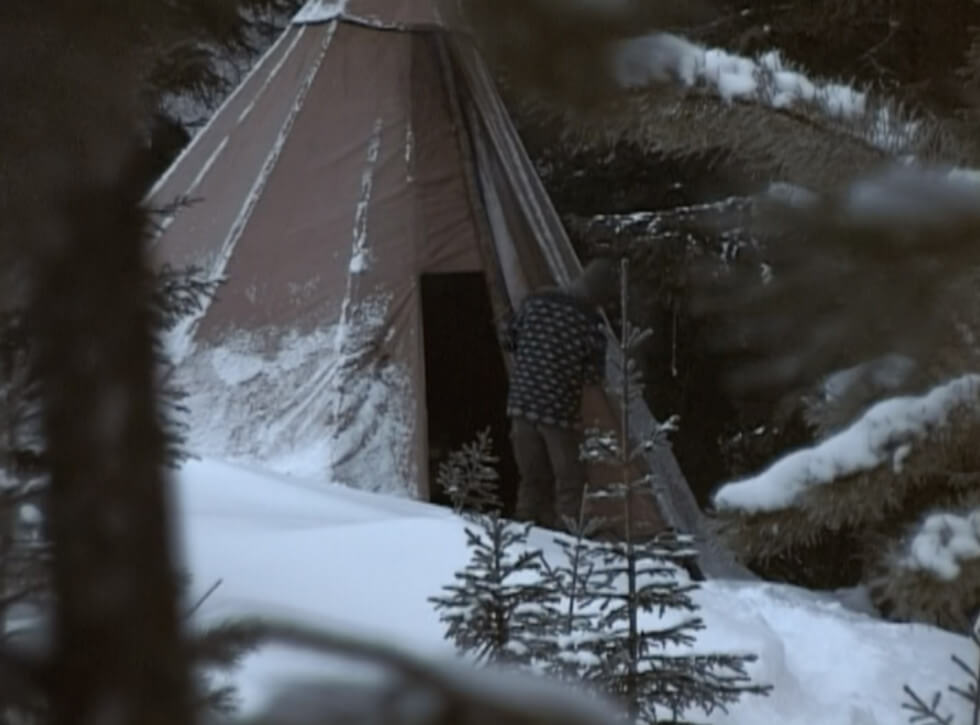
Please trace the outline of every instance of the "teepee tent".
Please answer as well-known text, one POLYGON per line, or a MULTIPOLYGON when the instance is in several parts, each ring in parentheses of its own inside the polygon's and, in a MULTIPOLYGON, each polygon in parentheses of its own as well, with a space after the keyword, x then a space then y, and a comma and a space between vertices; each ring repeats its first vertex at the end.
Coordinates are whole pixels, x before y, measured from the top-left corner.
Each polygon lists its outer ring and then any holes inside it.
MULTIPOLYGON (((195 266, 224 281, 214 301, 185 327, 175 345, 178 373, 193 417, 192 444, 198 451, 270 465, 284 471, 425 498, 433 496, 429 462, 440 445, 432 420, 439 405, 472 412, 475 429, 482 413, 471 394, 479 391, 499 415, 504 395, 485 374, 505 364, 494 335, 497 325, 531 288, 571 278, 581 267, 477 51, 465 40, 445 31, 431 0, 313 0, 306 7, 150 192, 150 205, 168 209, 153 249, 160 263, 195 266), (475 278, 485 302, 468 304, 463 299, 475 278)), ((701 515, 668 447, 648 457, 657 479, 643 516, 652 530, 668 525, 702 535, 706 572, 729 575, 739 572, 704 529, 701 515)), ((586 412, 591 419, 614 420, 611 400, 594 400, 586 412)), ((631 413, 640 432, 654 423, 643 406, 631 413)), ((497 427, 498 450, 507 449, 506 431, 497 427)))

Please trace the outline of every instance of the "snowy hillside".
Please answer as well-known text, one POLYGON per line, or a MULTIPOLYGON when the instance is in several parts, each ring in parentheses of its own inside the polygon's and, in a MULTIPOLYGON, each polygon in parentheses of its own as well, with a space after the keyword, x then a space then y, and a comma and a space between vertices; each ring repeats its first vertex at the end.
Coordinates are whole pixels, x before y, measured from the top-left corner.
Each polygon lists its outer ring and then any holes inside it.
MULTIPOLYGON (((308 480, 292 479, 210 460, 188 462, 177 478, 185 553, 193 578, 193 593, 201 593, 219 578, 223 583, 198 612, 204 622, 244 614, 274 614, 363 634, 439 657, 452 657, 451 645, 442 639, 443 627, 426 599, 437 592, 468 559, 461 520, 444 508, 308 480)), ((708 627, 699 639, 698 648, 757 653, 761 658, 750 669, 756 681, 774 684, 770 698, 748 698, 728 715, 715 714, 710 722, 857 725, 904 723, 902 685, 908 683, 927 696, 958 677, 949 658, 954 651, 971 662, 973 653, 967 640, 929 627, 889 624, 847 610, 836 602, 792 587, 712 581, 696 594, 708 627)), ((277 688, 295 676, 356 677, 351 668, 280 648, 263 650, 250 657, 235 674, 245 714, 255 712, 277 688)), ((558 553, 549 532, 534 531, 531 544, 551 555, 558 553)))

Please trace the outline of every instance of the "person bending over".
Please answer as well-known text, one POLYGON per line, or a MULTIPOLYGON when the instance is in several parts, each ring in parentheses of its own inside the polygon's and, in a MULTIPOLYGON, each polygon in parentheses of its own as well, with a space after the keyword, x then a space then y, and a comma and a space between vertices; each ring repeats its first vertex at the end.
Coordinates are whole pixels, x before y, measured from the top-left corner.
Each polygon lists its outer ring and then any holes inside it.
POLYGON ((514 359, 507 399, 507 414, 511 422, 511 441, 520 479, 518 488, 515 518, 551 528, 562 526, 564 517, 577 518, 586 481, 586 465, 581 459, 583 394, 588 386, 601 386, 605 373, 606 338, 600 309, 616 289, 616 266, 613 260, 602 258, 590 261, 580 276, 563 287, 539 290, 525 298, 508 328, 504 343, 514 359))

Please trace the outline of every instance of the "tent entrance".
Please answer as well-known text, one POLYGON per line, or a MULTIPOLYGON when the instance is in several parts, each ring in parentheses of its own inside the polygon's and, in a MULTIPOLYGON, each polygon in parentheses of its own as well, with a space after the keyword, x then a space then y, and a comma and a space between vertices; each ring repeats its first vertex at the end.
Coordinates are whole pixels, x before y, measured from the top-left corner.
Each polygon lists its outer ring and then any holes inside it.
POLYGON ((507 374, 499 344, 485 277, 482 272, 421 275, 421 282, 428 430, 429 497, 432 502, 446 505, 450 502, 437 483, 438 466, 450 452, 475 439, 479 431, 490 428, 494 452, 499 459, 500 493, 507 513, 512 512, 516 495, 517 476, 509 439, 509 425, 506 416, 507 374))

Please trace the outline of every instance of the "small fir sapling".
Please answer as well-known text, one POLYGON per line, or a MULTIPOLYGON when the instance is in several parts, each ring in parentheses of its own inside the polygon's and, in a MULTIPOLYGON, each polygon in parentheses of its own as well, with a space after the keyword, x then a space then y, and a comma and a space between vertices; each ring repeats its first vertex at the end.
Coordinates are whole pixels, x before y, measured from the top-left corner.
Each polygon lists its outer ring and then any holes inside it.
POLYGON ((554 542, 561 550, 565 559, 566 565, 548 569, 549 575, 567 601, 562 629, 564 633, 569 633, 576 627, 576 606, 582 582, 587 579, 592 570, 588 568, 587 556, 591 544, 590 540, 599 532, 604 524, 603 519, 596 517, 587 517, 586 512, 590 494, 588 484, 584 489, 577 519, 565 518, 563 523, 572 538, 564 537, 555 537, 554 542))
POLYGON ((447 460, 440 463, 436 481, 447 495, 452 503, 455 513, 460 514, 465 510, 478 512, 499 511, 502 505, 499 495, 499 475, 495 469, 500 459, 493 454, 493 442, 489 427, 477 434, 476 440, 465 444, 461 449, 450 452, 447 460))
POLYGON ((474 441, 453 452, 441 467, 439 481, 451 497, 455 509, 470 521, 464 532, 472 556, 465 568, 455 574, 455 582, 444 587, 444 595, 429 598, 447 628, 446 635, 460 651, 470 654, 479 662, 528 664, 547 656, 553 645, 547 634, 555 622, 554 611, 558 598, 544 572, 542 552, 528 549, 528 535, 532 524, 518 524, 502 518, 497 490, 497 475, 489 430, 484 430, 474 441))
POLYGON ((569 604, 565 621, 575 628, 567 637, 561 661, 577 677, 592 683, 599 691, 623 701, 631 722, 658 722, 666 714, 675 719, 694 707, 708 713, 736 701, 743 693, 766 694, 770 687, 752 684, 744 667, 754 656, 719 654, 689 654, 682 651, 696 642, 695 632, 706 628, 702 619, 694 614, 698 607, 690 595, 698 586, 689 581, 681 566, 696 555, 691 537, 667 531, 642 542, 636 536, 634 495, 652 484, 649 474, 633 474, 647 441, 632 446, 627 404, 641 393, 641 379, 630 355, 649 333, 633 329, 628 320, 628 263, 622 260, 621 292, 623 317, 620 341, 621 376, 619 432, 591 430, 582 449, 587 460, 613 466, 621 477, 606 493, 622 500, 623 536, 617 540, 565 546, 566 555, 573 556, 563 580, 572 584, 563 593, 578 601, 569 604), (655 617, 659 619, 659 628, 643 627, 655 617))
POLYGON ((564 525, 570 536, 562 536, 552 539, 563 554, 563 563, 553 566, 543 559, 546 576, 560 597, 560 606, 553 610, 557 620, 553 629, 556 637, 553 655, 544 667, 545 672, 564 680, 579 680, 586 663, 590 661, 579 644, 589 636, 596 636, 598 623, 588 611, 583 591, 586 584, 594 579, 595 567, 589 556, 590 549, 596 545, 591 539, 600 532, 604 522, 601 518, 586 516, 590 491, 586 485, 576 519, 564 517, 564 525))
POLYGON ((558 596, 544 575, 541 552, 526 548, 530 524, 519 524, 503 519, 495 512, 488 514, 474 514, 471 519, 474 525, 465 529, 471 559, 465 568, 455 574, 455 583, 444 586, 444 595, 430 598, 446 627, 446 638, 453 641, 458 650, 473 656, 479 663, 531 664, 551 656, 554 638, 550 636, 555 621, 558 596))

